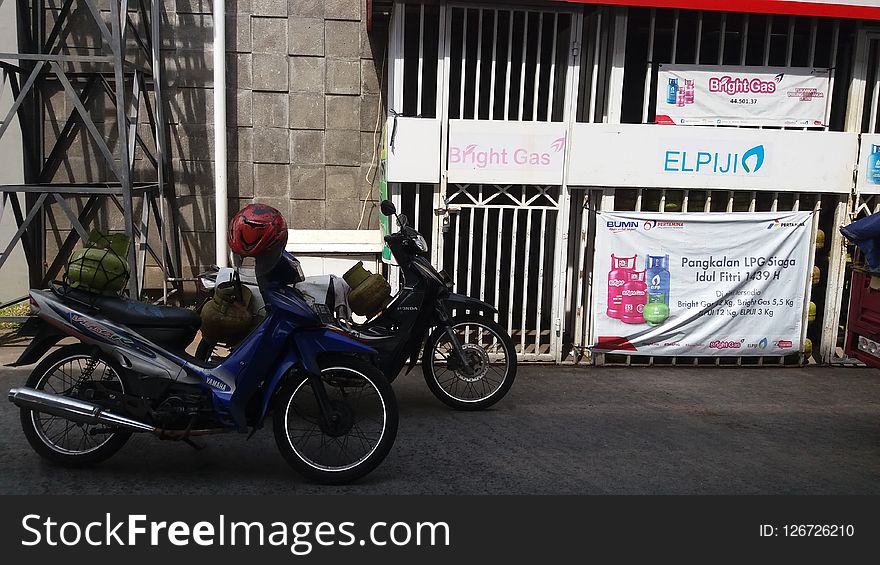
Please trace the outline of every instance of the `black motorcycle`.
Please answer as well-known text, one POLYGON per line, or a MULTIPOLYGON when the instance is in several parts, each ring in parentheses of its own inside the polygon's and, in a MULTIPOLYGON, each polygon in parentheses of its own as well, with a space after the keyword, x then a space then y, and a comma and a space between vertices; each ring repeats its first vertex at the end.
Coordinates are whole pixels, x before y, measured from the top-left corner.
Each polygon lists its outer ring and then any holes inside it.
MULTIPOLYGON (((423 236, 409 226, 406 216, 397 212, 392 202, 385 200, 380 205, 383 215, 396 217, 400 230, 384 237, 401 270, 403 287, 386 307, 375 317, 362 324, 334 318, 330 308, 322 308, 322 318, 326 324, 333 326, 378 352, 370 360, 391 383, 405 366, 408 374, 421 357, 423 376, 434 395, 449 406, 463 410, 479 410, 489 407, 503 398, 513 384, 517 369, 516 351, 506 330, 491 317, 497 310, 488 303, 452 292, 453 282, 444 272, 438 272, 430 263, 428 246, 423 236)), ((203 338, 195 356, 206 361, 214 354, 216 344, 203 338)), ((199 275, 203 290, 212 294, 217 276, 215 271, 199 275)), ((257 282, 235 271, 235 280, 259 294, 257 282)))
POLYGON ((379 352, 376 364, 390 382, 394 380, 404 366, 410 371, 418 361, 421 352, 422 369, 426 382, 435 396, 451 407, 464 410, 478 410, 491 406, 503 398, 513 384, 517 369, 516 353, 510 335, 491 317, 497 310, 486 302, 452 292, 453 282, 443 271, 438 272, 430 263, 428 246, 422 235, 409 226, 406 216, 397 212, 393 203, 385 199, 379 207, 385 216, 396 216, 400 231, 386 236, 385 240, 400 268, 404 286, 379 315, 363 324, 348 326, 349 335, 379 352))

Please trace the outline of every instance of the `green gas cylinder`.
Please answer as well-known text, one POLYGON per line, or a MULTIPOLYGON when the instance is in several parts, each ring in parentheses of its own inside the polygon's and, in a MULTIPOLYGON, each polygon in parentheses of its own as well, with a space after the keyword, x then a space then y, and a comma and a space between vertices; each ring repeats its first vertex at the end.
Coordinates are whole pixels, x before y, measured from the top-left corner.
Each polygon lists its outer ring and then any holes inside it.
POLYGON ((67 281, 70 287, 95 293, 112 295, 122 291, 130 275, 127 260, 128 249, 130 240, 127 235, 121 234, 108 235, 93 229, 88 239, 84 246, 73 253, 67 265, 67 281))
POLYGON ((664 298, 662 294, 649 294, 648 301, 643 310, 643 316, 646 322, 651 326, 656 326, 662 324, 669 316, 669 308, 665 303, 664 298))
POLYGON ((354 313, 370 318, 379 313, 391 300, 390 286, 383 276, 371 273, 363 267, 363 263, 360 261, 342 276, 351 289, 348 298, 349 305, 354 313))

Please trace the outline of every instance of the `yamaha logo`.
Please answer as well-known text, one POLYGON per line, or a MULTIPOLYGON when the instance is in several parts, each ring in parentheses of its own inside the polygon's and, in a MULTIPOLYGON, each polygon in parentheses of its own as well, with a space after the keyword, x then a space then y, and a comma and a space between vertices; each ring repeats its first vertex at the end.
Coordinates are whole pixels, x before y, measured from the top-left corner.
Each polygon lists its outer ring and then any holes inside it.
POLYGON ((216 378, 211 376, 207 376, 205 380, 207 384, 213 388, 217 389, 224 392, 229 392, 230 388, 227 384, 220 380, 216 378))

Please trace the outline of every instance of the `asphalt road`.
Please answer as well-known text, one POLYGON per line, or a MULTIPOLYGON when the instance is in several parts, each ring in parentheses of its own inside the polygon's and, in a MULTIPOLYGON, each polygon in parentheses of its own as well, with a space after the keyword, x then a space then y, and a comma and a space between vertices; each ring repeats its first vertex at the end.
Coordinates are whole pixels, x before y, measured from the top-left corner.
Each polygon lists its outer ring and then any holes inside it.
MULTIPOLYGON (((880 494, 880 371, 850 368, 770 369, 605 369, 585 367, 524 366, 510 394, 491 411, 459 414, 433 398, 418 371, 394 383, 402 411, 398 439, 389 457, 376 471, 355 485, 331 487, 310 484, 290 469, 276 450, 269 426, 248 441, 237 433, 201 439, 207 448, 197 452, 183 443, 162 442, 151 437, 136 436, 114 457, 95 468, 75 470, 55 467, 33 453, 21 432, 17 408, 3 399, 0 403, 0 494, 84 493, 193 494, 231 493, 496 494, 500 493, 671 494, 880 494)), ((4 391, 23 382, 28 370, 1 368, 0 388, 4 391)))

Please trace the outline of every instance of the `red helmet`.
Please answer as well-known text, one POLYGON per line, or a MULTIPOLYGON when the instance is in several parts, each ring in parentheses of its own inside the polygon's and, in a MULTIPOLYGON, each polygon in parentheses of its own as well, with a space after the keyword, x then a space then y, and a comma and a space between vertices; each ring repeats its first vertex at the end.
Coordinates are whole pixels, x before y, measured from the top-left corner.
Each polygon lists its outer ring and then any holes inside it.
POLYGON ((262 204, 251 204, 242 209, 235 215, 230 223, 228 235, 228 243, 230 248, 234 253, 247 257, 256 257, 269 253, 282 251, 287 242, 288 230, 284 218, 278 210, 273 207, 262 204))

